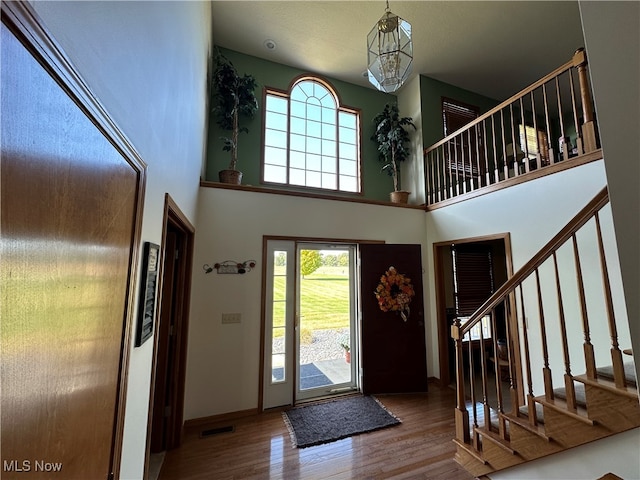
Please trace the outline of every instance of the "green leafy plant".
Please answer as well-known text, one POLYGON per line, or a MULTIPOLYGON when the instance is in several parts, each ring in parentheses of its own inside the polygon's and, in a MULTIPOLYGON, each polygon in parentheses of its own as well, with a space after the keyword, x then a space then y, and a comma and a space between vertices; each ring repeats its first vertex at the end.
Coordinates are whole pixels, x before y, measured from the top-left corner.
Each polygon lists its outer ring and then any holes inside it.
POLYGON ((258 103, 255 93, 257 83, 254 77, 248 74, 240 75, 232 63, 222 53, 216 52, 216 65, 213 75, 213 107, 212 111, 221 129, 231 131, 231 137, 220 137, 224 142, 223 150, 231 152, 231 159, 228 170, 237 170, 237 153, 239 132, 248 132, 247 127, 240 127, 241 118, 252 119, 258 108, 258 103))
POLYGON ((340 343, 340 346, 346 351, 344 352, 348 352, 350 351, 350 347, 349 344, 342 342, 344 343, 340 343))
POLYGON ((378 145, 378 160, 383 163, 381 171, 393 177, 393 185, 394 191, 400 191, 401 187, 399 164, 409 158, 411 153, 409 146, 409 134, 405 127, 411 126, 415 130, 416 128, 411 117, 400 117, 397 104, 386 104, 384 110, 374 117, 373 122, 375 126, 375 132, 371 138, 378 145))

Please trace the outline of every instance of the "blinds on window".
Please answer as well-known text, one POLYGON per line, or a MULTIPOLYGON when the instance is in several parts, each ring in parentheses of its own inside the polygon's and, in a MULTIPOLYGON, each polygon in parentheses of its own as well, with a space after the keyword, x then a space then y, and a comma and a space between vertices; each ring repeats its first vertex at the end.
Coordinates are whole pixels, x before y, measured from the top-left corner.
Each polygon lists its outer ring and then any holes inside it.
POLYGON ((442 106, 444 133, 445 137, 450 134, 461 128, 479 116, 479 108, 474 106, 465 104, 456 100, 442 97, 442 106))
POLYGON ((494 292, 494 287, 491 248, 485 245, 454 245, 452 249, 452 254, 454 274, 454 289, 456 300, 456 315, 461 316, 468 316, 477 310, 494 292))

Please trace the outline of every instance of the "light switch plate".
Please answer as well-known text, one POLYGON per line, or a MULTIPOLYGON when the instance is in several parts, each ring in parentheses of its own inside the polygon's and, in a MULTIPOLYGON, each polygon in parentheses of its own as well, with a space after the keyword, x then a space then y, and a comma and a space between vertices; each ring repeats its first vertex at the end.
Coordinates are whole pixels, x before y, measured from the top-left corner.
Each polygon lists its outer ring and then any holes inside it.
POLYGON ((222 324, 226 324, 241 323, 241 314, 239 313, 222 313, 222 324))

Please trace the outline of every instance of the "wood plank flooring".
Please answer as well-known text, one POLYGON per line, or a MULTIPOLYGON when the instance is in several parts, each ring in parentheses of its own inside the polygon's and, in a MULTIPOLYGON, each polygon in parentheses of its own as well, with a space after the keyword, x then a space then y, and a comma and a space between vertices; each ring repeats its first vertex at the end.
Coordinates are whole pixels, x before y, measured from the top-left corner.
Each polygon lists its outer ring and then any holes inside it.
POLYGON ((454 462, 454 393, 452 389, 430 385, 430 393, 405 395, 378 395, 379 400, 402 421, 401 425, 352 437, 328 444, 301 449, 293 448, 281 412, 270 412, 186 432, 182 447, 167 452, 159 480, 234 479, 418 479, 469 480, 475 478, 454 462), (200 430, 233 425, 234 431, 201 438, 200 430))

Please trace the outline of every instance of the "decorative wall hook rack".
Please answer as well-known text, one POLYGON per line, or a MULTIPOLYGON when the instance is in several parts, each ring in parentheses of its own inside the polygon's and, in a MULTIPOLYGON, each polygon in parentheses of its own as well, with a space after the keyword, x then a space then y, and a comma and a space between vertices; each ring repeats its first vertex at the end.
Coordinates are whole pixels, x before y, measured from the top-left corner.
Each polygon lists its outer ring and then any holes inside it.
POLYGON ((256 260, 247 260, 243 262, 239 262, 228 260, 227 261, 216 263, 212 266, 208 264, 204 264, 203 267, 205 274, 211 273, 215 269, 218 274, 242 274, 250 272, 256 265, 256 260))

